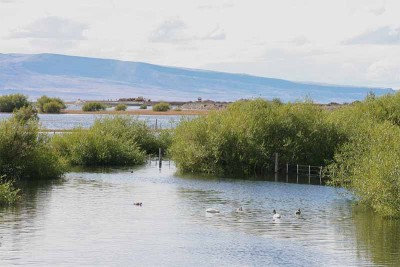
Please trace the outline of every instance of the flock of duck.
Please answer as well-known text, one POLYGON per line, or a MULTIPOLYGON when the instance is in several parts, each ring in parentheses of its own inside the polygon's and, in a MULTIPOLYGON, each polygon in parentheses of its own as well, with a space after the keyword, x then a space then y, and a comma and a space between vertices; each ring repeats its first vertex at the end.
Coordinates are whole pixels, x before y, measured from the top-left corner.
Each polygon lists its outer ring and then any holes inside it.
MULTIPOLYGON (((278 214, 274 208, 273 213, 273 218, 274 220, 282 218, 281 217, 281 215, 279 213, 278 214)), ((216 209, 210 208, 206 209, 206 212, 209 213, 220 213, 220 211, 216 209)), ((240 207, 236 209, 236 212, 240 213, 244 212, 244 211, 243 207, 240 207)), ((299 208, 295 213, 295 215, 299 216, 301 215, 301 211, 299 208)))
MULTIPOLYGON (((216 213, 220 213, 220 211, 216 209, 212 208, 209 208, 205 210, 207 211, 205 212, 214 214, 216 213)), ((279 213, 278 214, 274 208, 273 213, 273 218, 274 220, 282 218, 281 217, 281 215, 279 213)), ((243 206, 236 209, 237 214, 238 213, 240 213, 244 212, 243 206)), ((301 215, 301 211, 299 208, 295 213, 295 215, 299 216, 301 215)), ((133 205, 138 206, 142 206, 142 202, 137 202, 133 203, 133 205)))

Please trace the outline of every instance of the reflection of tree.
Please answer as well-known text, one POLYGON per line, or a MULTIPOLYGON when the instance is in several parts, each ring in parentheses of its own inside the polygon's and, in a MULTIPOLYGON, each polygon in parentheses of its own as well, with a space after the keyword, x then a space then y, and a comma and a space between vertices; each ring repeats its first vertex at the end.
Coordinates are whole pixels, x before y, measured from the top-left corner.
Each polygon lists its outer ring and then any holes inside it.
POLYGON ((43 209, 48 201, 53 186, 63 183, 63 179, 58 179, 56 180, 49 180, 21 181, 16 185, 21 189, 21 201, 14 206, 8 207, 4 207, 0 209, 0 237, 3 237, 2 246, 7 247, 12 246, 13 251, 14 250, 22 249, 20 244, 24 242, 24 234, 29 228, 31 232, 39 228, 38 225, 37 215, 42 213, 43 209), (40 205, 40 211, 37 210, 40 205), (6 224, 2 223, 6 221, 6 224))
POLYGON ((375 264, 387 266, 400 266, 400 221, 396 220, 391 220, 385 219, 364 208, 359 207, 355 207, 353 213, 353 219, 356 230, 357 246, 360 251, 365 251, 366 249, 369 255, 368 255, 375 264))

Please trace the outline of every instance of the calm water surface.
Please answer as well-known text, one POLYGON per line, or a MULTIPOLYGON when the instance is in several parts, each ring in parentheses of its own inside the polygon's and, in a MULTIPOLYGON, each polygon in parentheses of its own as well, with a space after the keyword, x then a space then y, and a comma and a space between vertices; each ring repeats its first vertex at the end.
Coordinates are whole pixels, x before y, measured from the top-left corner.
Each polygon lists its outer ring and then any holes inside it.
MULTIPOLYGON (((93 125, 94 121, 99 118, 105 118, 114 116, 115 115, 99 114, 39 114, 40 123, 44 128, 49 129, 57 130, 64 129, 72 129, 78 127, 88 128, 93 125)), ((151 127, 155 127, 157 122, 157 128, 174 128, 179 122, 183 118, 192 118, 197 117, 192 115, 140 115, 136 116, 132 116, 144 121, 151 127)), ((8 118, 12 116, 12 114, 0 113, 0 120, 8 118)))
POLYGON ((15 208, 0 209, 0 265, 47 266, 400 266, 400 225, 395 221, 387 221, 353 205, 350 195, 344 191, 325 186, 268 181, 217 179, 175 176, 175 167, 166 162, 160 171, 154 163, 132 170, 123 169, 69 173, 63 181, 27 186, 22 204, 15 208), (276 222, 272 219, 273 208, 282 214, 282 219, 276 222), (220 209, 220 214, 212 215, 204 213, 207 208, 220 209), (296 208, 300 208, 304 211, 299 218, 294 215, 296 208), (238 206, 243 206, 245 213, 234 212, 238 206), (133 206, 133 202, 144 202, 142 207, 133 206))

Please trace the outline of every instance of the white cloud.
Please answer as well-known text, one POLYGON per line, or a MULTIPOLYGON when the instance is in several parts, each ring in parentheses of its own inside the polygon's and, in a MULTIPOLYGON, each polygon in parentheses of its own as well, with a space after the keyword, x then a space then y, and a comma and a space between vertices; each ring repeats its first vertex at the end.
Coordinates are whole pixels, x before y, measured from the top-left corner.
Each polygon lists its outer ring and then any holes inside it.
POLYGON ((365 12, 370 13, 377 16, 384 14, 386 11, 386 0, 350 0, 346 2, 348 3, 347 4, 351 13, 361 12, 365 12))
POLYGON ((224 31, 218 27, 215 27, 213 30, 203 34, 194 33, 181 19, 173 18, 165 21, 155 29, 151 33, 149 37, 149 41, 153 42, 168 43, 174 43, 199 40, 223 40, 227 37, 224 31))
POLYGON ((10 33, 10 37, 15 38, 53 39, 66 40, 80 40, 84 39, 84 31, 88 28, 85 24, 76 22, 68 19, 54 16, 50 16, 43 18, 39 19, 28 25, 16 30, 10 33))
POLYGON ((187 38, 185 35, 186 26, 184 22, 182 20, 173 18, 175 19, 170 19, 166 21, 165 21, 159 26, 150 34, 149 39, 152 42, 172 42, 181 41, 187 38))
POLYGON ((344 42, 344 44, 364 44, 387 45, 391 45, 400 44, 400 27, 396 28, 386 26, 380 28, 369 31, 366 32, 360 35, 350 39, 344 42))

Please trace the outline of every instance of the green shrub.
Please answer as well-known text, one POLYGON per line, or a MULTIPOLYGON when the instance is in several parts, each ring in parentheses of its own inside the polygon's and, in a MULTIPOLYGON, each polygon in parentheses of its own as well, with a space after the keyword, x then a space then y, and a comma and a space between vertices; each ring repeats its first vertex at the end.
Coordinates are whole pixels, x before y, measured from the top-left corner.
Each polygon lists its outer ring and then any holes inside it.
POLYGON ((0 112, 12 112, 23 107, 29 106, 30 104, 28 101, 27 96, 20 94, 9 94, 11 95, 6 95, 0 96, 0 112))
POLYGON ((239 101, 232 104, 225 110, 211 113, 207 116, 181 122, 176 129, 170 151, 180 171, 235 175, 263 174, 273 163, 272 159, 275 152, 279 153, 281 162, 288 162, 315 165, 322 165, 326 159, 332 159, 336 148, 344 139, 331 123, 327 123, 327 113, 311 103, 299 103, 283 105, 258 99, 250 101, 239 101))
POLYGON ((0 176, 0 206, 9 205, 14 203, 20 199, 19 192, 20 190, 15 188, 14 186, 14 182, 11 180, 7 180, 6 181, 5 176, 0 176))
POLYGON ((125 111, 127 109, 127 105, 123 104, 119 103, 121 104, 119 104, 115 107, 115 111, 125 111))
POLYGON ((147 105, 145 104, 141 104, 143 105, 140 105, 139 109, 147 109, 147 105))
POLYGON ((78 129, 73 132, 55 136, 53 140, 54 145, 61 155, 73 165, 93 166, 94 165, 132 165, 144 163, 146 153, 157 154, 160 143, 157 138, 144 122, 130 117, 120 116, 110 118, 98 119, 90 129, 78 129))
POLYGON ((171 108, 170 104, 165 102, 161 102, 157 104, 156 104, 152 107, 153 111, 159 111, 164 112, 170 110, 171 108))
POLYGON ((385 96, 377 98, 371 95, 364 101, 355 103, 330 114, 330 119, 340 131, 346 135, 347 141, 338 149, 332 162, 326 169, 326 173, 330 176, 332 185, 344 187, 355 193, 360 202, 382 215, 388 217, 400 217, 400 200, 399 196, 400 188, 400 137, 399 117, 400 107, 396 103, 400 99, 398 94, 385 96))
POLYGON ((82 110, 86 112, 92 111, 96 111, 105 110, 107 106, 99 102, 87 102, 82 106, 82 110))
POLYGON ((4 175, 18 179, 32 179, 55 178, 60 177, 65 171, 65 166, 52 147, 48 135, 39 133, 39 126, 37 120, 33 119, 19 119, 18 116, 14 116, 7 120, 0 121, 0 175, 4 175))
POLYGON ((36 109, 33 106, 29 105, 30 106, 23 107, 19 109, 14 111, 14 119, 20 122, 20 123, 24 123, 30 120, 38 121, 39 119, 38 115, 36 114, 38 113, 36 109))
POLYGON ((61 109, 63 109, 63 105, 58 102, 54 101, 50 101, 52 102, 45 103, 43 106, 43 112, 46 113, 60 113, 61 109))
POLYGON ((66 108, 64 101, 59 98, 51 98, 44 95, 38 99, 37 98, 37 103, 36 103, 38 108, 41 113, 59 113, 61 110, 66 108))

